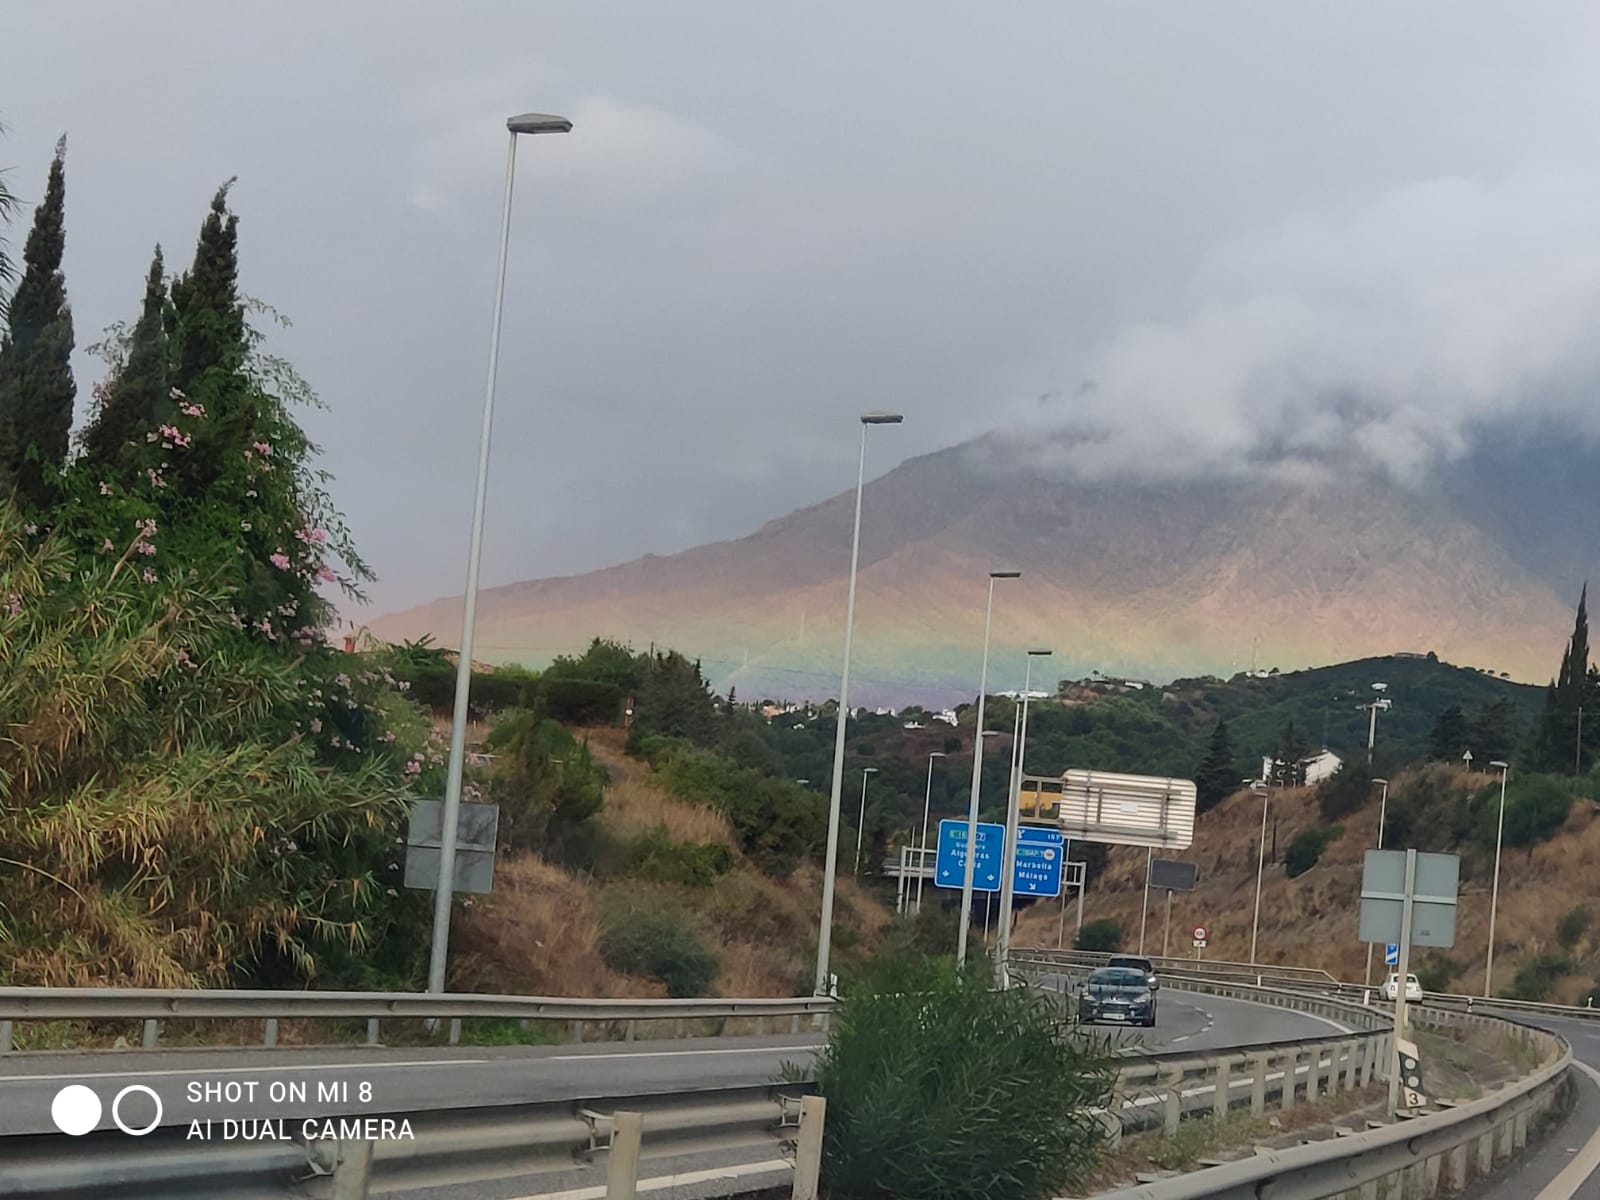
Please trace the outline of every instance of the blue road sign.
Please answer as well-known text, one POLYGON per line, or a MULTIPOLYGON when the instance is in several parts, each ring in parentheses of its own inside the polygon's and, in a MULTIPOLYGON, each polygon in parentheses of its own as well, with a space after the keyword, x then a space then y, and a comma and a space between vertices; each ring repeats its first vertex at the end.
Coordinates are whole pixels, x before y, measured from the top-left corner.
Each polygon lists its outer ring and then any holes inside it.
POLYGON ((1015 895, 1022 896, 1056 897, 1061 894, 1065 836, 1060 829, 1036 827, 1019 827, 1013 883, 1015 895))
POLYGON ((1392 966, 1398 966, 1399 948, 1397 944, 1390 943, 1386 944, 1385 955, 1385 965, 1392 966))
MULTIPOLYGON (((1058 830, 1035 827, 1019 828, 1017 859, 1014 865, 1013 890, 1016 895, 1055 897, 1061 894, 1065 836, 1058 830)), ((968 830, 967 820, 943 819, 940 823, 934 875, 936 887, 963 888, 966 865, 965 849, 968 830)), ((973 885, 975 891, 996 892, 1000 891, 1000 872, 1005 826, 993 823, 979 823, 973 885)))

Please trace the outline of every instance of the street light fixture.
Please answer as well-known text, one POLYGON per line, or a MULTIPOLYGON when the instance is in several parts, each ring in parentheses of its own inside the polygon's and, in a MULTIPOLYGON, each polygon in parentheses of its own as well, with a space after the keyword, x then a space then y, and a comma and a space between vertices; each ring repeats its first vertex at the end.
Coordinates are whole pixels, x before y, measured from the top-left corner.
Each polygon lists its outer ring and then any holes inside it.
POLYGON ((1497 760, 1488 764, 1493 768, 1500 768, 1502 776, 1500 802, 1497 829, 1495 857, 1484 990, 1483 994, 1486 999, 1490 997, 1497 911, 1497 905, 1508 771, 1508 763, 1497 760))
MULTIPOLYGON (((1381 850, 1383 846, 1384 835, 1386 820, 1386 806, 1389 780, 1381 778, 1373 778, 1370 782, 1381 786, 1382 790, 1380 806, 1380 816, 1375 849, 1381 850)), ((1371 986, 1371 970, 1373 954, 1373 943, 1369 942, 1364 977, 1364 985, 1371 986)))
POLYGON ((1031 649, 1026 652, 1025 682, 1017 719, 1018 732, 1015 739, 1012 769, 1007 798, 1007 817, 1001 867, 1000 924, 996 948, 996 986, 1007 987, 1006 959, 1009 948, 1009 938, 1014 897, 1014 875, 1020 819, 1020 790, 1027 729, 1027 712, 1031 687, 1031 670, 1034 659, 1052 656, 1050 649, 1031 649))
POLYGON ((1371 685, 1373 690, 1378 694, 1368 705, 1362 706, 1369 710, 1369 734, 1367 750, 1368 770, 1372 767, 1374 753, 1376 722, 1376 717, 1379 710, 1387 711, 1393 702, 1383 695, 1389 685, 1382 682, 1376 682, 1371 685))
POLYGON ((924 880, 922 872, 927 868, 926 853, 928 846, 929 821, 931 801, 931 785, 934 759, 947 756, 945 752, 931 752, 929 756, 927 781, 922 826, 916 900, 916 911, 920 915, 924 880))
POLYGON ((455 880, 455 860, 462 786, 475 619, 497 368, 511 222, 516 145, 518 134, 567 133, 572 127, 570 120, 560 116, 530 113, 510 117, 506 122, 509 140, 504 197, 502 230, 481 431, 462 628, 455 684, 451 739, 441 828, 439 876, 436 887, 428 982, 429 993, 443 992, 448 949, 449 927, 455 880))
POLYGON ((1254 965, 1256 961, 1260 909, 1264 868, 1264 856, 1270 787, 1261 781, 1251 781, 1251 790, 1262 797, 1262 816, 1260 840, 1258 851, 1258 870, 1249 962, 1254 965))
POLYGON ((863 840, 868 778, 872 773, 878 773, 878 768, 869 766, 863 769, 863 779, 861 791, 860 810, 858 821, 858 833, 854 873, 859 877, 863 840))
POLYGON ((832 774, 830 788, 829 819, 817 953, 815 991, 817 995, 828 995, 831 937, 837 869, 838 838, 841 816, 842 783, 848 709, 848 686, 859 553, 861 518, 868 427, 879 425, 900 424, 903 420, 902 415, 874 410, 860 416, 862 431, 855 505, 840 692, 838 706, 832 774))
POLYGON ((985 698, 995 581, 1019 578, 1022 572, 1015 570, 991 570, 989 580, 981 670, 975 724, 974 757, 969 800, 968 824, 960 922, 958 936, 958 964, 964 966, 971 918, 977 840, 985 698))

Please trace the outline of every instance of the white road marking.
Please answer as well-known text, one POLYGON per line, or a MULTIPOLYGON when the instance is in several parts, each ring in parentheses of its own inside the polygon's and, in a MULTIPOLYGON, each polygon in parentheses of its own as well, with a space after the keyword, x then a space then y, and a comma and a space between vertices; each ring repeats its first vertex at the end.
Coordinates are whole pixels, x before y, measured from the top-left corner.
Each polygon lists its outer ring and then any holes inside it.
MULTIPOLYGON (((1535 1200, 1569 1200, 1600 1165, 1600 1129, 1585 1144, 1574 1159, 1538 1194, 1535 1200)), ((1571 1064, 1586 1073, 1595 1083, 1600 1083, 1600 1073, 1586 1063, 1575 1061, 1571 1064)))
POLYGON ((565 1055, 549 1056, 528 1061, 560 1062, 571 1061, 590 1061, 608 1059, 632 1059, 687 1057, 697 1057, 713 1055, 769 1054, 777 1052, 818 1050, 822 1048, 822 1043, 791 1046, 739 1048, 621 1053, 565 1055))

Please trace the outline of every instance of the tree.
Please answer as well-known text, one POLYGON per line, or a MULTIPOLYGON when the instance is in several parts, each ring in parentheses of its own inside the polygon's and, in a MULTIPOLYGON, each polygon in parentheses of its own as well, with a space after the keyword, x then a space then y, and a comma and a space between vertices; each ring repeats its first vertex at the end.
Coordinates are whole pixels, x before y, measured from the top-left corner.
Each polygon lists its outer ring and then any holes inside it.
POLYGON ((170 422, 174 409, 168 382, 168 340, 165 324, 168 299, 162 252, 158 244, 148 273, 141 313, 132 330, 126 357, 100 391, 103 399, 81 438, 87 460, 104 468, 103 474, 125 483, 129 475, 138 471, 137 461, 147 432, 170 422))
POLYGON ((227 195, 234 181, 230 179, 214 195, 209 214, 203 223, 192 268, 173 282, 168 334, 172 340, 172 384, 182 392, 193 394, 210 372, 234 373, 243 369, 246 355, 245 312, 238 293, 237 216, 227 210, 227 195))
POLYGON ((0 345, 0 494, 14 489, 28 508, 39 511, 49 504, 54 493, 57 473, 67 459, 75 390, 70 361, 74 343, 74 331, 61 266, 64 247, 64 171, 65 137, 58 142, 46 186, 24 249, 22 275, 10 302, 8 330, 0 345))
POLYGON ((1273 759, 1270 784, 1281 787, 1299 787, 1305 784, 1305 761, 1308 751, 1291 718, 1282 732, 1273 759))
POLYGON ((1219 720, 1213 732, 1206 755, 1196 771, 1197 811, 1203 813, 1214 807, 1235 790, 1240 778, 1238 774, 1226 720, 1219 720))
POLYGON ((1461 705, 1453 703, 1439 714, 1430 736, 1430 758, 1443 761, 1459 761, 1464 751, 1469 749, 1470 733, 1468 723, 1461 705))
MULTIPOLYGON (((4 178, 4 172, 0 170, 0 225, 8 225, 20 206, 18 200, 10 190, 4 178)), ((10 283, 16 278, 15 266, 8 252, 6 239, 0 235, 0 288, 10 283)), ((0 319, 6 318, 8 310, 8 302, 4 292, 0 290, 0 319)), ((4 132, 4 125, 0 125, 0 132, 4 132)))
POLYGON ((1481 710, 1469 724, 1469 738, 1475 761, 1484 764, 1494 761, 1511 761, 1521 736, 1520 722, 1513 702, 1507 697, 1502 697, 1481 710))
POLYGON ((1592 688, 1589 658, 1585 583, 1578 602, 1573 633, 1567 643, 1556 678, 1547 691, 1545 706, 1524 756, 1527 765, 1536 770, 1563 773, 1573 766, 1578 755, 1579 711, 1590 697, 1592 688))

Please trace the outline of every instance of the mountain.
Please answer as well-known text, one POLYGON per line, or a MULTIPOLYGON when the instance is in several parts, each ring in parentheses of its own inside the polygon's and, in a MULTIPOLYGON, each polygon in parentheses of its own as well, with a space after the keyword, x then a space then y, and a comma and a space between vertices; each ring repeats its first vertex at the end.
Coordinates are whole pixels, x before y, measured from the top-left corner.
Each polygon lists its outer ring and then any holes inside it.
MULTIPOLYGON (((1222 481, 1075 483, 998 438, 989 437, 910 460, 866 486, 851 700, 864 704, 953 701, 976 691, 988 570, 1017 567, 1024 578, 996 586, 990 690, 1020 687, 1024 648, 1052 647, 1048 683, 1091 672, 1150 679, 1233 674, 1250 666, 1292 668, 1401 652, 1421 653, 1534 682, 1549 678, 1559 658, 1577 588, 1594 563, 1585 514, 1600 511, 1600 469, 1561 439, 1492 438, 1464 461, 1408 487, 1373 472, 1323 472, 1301 483, 1271 471, 1222 481)), ((769 523, 748 536, 579 575, 506 585, 480 593, 478 658, 538 665, 600 636, 670 646, 701 659, 720 691, 735 684, 743 698, 823 698, 837 693, 853 495, 847 492, 769 523)), ((389 641, 432 635, 447 646, 459 637, 458 596, 379 618, 370 632, 389 641)))

